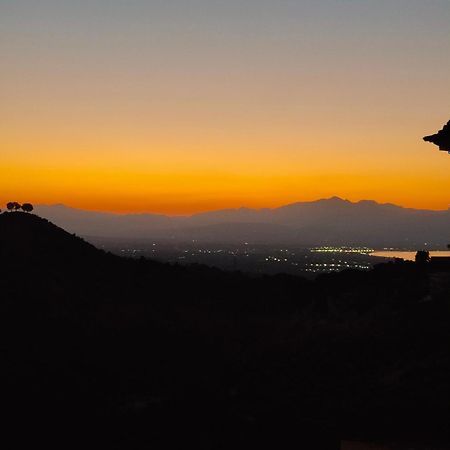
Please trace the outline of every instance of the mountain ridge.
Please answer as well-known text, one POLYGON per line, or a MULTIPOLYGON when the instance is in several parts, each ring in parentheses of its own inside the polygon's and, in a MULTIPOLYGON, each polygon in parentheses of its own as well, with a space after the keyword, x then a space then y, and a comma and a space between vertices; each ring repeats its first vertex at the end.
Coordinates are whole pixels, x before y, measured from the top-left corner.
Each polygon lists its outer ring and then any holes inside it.
POLYGON ((427 210, 402 207, 388 203, 378 203, 372 200, 364 200, 353 202, 336 197, 309 202, 297 202, 275 208, 265 208, 257 209, 247 208, 225 209, 194 214, 190 216, 169 216, 158 214, 123 214, 85 211, 59 205, 55 206, 41 205, 36 207, 37 213, 71 232, 87 237, 162 239, 177 241, 194 240, 202 242, 237 243, 249 240, 253 243, 285 243, 305 245, 344 244, 361 244, 379 247, 387 246, 410 247, 431 243, 436 246, 445 246, 449 241, 450 217, 450 210, 427 210))
POLYGON ((362 199, 357 201, 353 201, 336 196, 320 198, 316 200, 298 201, 274 207, 269 207, 255 208, 244 206, 229 208, 216 209, 198 212, 190 214, 180 215, 173 215, 154 212, 127 212, 123 213, 111 211, 95 210, 90 210, 71 206, 64 203, 47 203, 37 204, 35 208, 44 208, 67 209, 95 214, 108 215, 121 217, 126 216, 154 216, 174 218, 187 218, 216 212, 247 211, 272 211, 294 206, 299 205, 317 204, 324 203, 338 202, 342 204, 354 205, 369 204, 377 206, 386 206, 398 208, 405 210, 416 211, 441 212, 446 212, 450 210, 450 206, 446 209, 436 209, 416 208, 404 206, 395 203, 387 202, 381 202, 371 199, 362 199))

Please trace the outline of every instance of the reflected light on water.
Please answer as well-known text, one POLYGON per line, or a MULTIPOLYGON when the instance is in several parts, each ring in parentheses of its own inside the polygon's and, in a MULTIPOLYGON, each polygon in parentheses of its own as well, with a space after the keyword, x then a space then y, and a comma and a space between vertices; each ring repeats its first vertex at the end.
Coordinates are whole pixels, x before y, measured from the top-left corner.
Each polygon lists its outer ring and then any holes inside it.
MULTIPOLYGON (((399 258, 403 259, 407 261, 415 261, 416 252, 408 251, 376 251, 372 253, 371 252, 371 256, 377 257, 390 258, 394 259, 395 258, 399 258)), ((430 257, 450 257, 450 251, 430 251, 430 257)))

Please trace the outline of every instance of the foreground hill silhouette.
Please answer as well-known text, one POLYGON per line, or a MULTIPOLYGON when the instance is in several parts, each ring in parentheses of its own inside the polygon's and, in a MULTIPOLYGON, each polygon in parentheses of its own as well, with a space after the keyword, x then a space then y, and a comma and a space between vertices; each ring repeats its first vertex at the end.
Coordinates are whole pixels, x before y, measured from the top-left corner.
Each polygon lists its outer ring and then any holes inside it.
POLYGON ((22 213, 0 214, 0 290, 0 347, 2 358, 1 404, 7 419, 5 428, 19 442, 45 442, 48 448, 78 448, 86 445, 112 449, 177 448, 194 445, 201 449, 277 448, 338 449, 338 438, 427 441, 436 440, 445 446, 450 412, 450 356, 448 351, 450 300, 444 272, 440 291, 433 290, 435 276, 427 266, 404 263, 382 265, 367 273, 351 271, 319 277, 315 282, 287 276, 253 278, 198 266, 184 268, 160 264, 146 260, 127 260, 103 252, 39 217, 22 213))
POLYGON ((5 213, 1 215, 0 226, 0 255, 4 258, 9 258, 32 259, 53 261, 63 255, 70 260, 79 262, 79 258, 93 258, 98 257, 99 253, 95 247, 81 239, 68 233, 50 222, 35 215, 19 212, 13 213, 5 213))

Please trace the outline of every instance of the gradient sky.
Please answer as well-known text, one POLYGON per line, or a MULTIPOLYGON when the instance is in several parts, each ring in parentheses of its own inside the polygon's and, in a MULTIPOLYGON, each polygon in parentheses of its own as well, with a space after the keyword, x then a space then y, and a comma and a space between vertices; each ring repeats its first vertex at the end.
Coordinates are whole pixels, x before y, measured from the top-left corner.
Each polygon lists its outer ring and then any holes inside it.
POLYGON ((63 203, 80 208, 115 211, 144 211, 177 214, 228 207, 266 207, 336 195, 353 200, 368 199, 430 209, 448 209, 450 198, 450 156, 420 138, 438 130, 450 117, 450 2, 446 0, 93 0, 0 0, 1 101, 0 112, 0 201, 16 200, 38 203, 63 203))

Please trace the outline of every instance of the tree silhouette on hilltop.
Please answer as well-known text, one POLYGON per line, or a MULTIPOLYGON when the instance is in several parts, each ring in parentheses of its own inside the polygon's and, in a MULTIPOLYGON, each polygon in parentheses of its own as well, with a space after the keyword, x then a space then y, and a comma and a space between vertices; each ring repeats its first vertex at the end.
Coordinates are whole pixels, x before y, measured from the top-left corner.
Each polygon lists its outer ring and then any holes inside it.
POLYGON ((27 203, 21 204, 17 202, 8 202, 6 205, 8 211, 12 212, 13 211, 17 211, 21 210, 28 213, 32 212, 34 209, 33 205, 31 203, 27 203))
POLYGON ((21 209, 21 205, 17 202, 8 202, 6 206, 9 211, 16 211, 20 209, 21 209))
POLYGON ((21 207, 21 208, 23 211, 28 213, 33 211, 34 209, 33 205, 30 203, 24 203, 21 207))

